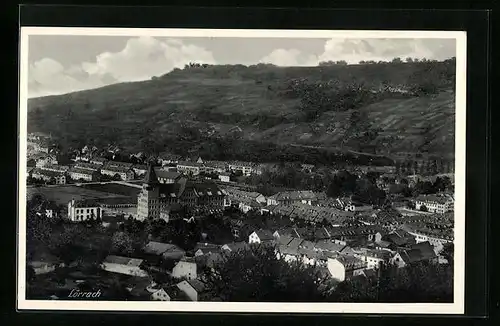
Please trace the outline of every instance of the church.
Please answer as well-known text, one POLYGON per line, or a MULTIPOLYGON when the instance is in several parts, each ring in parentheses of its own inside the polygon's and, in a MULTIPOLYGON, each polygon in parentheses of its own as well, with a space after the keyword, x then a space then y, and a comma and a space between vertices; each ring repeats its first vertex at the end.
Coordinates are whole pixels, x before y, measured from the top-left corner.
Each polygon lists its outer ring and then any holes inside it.
POLYGON ((211 212, 222 210, 227 204, 227 193, 221 189, 213 182, 208 181, 192 180, 182 177, 171 183, 161 183, 158 178, 154 166, 150 165, 144 179, 142 189, 138 196, 137 215, 137 219, 143 221, 147 219, 163 219, 168 221, 170 208, 176 204, 189 207, 206 209, 211 212))

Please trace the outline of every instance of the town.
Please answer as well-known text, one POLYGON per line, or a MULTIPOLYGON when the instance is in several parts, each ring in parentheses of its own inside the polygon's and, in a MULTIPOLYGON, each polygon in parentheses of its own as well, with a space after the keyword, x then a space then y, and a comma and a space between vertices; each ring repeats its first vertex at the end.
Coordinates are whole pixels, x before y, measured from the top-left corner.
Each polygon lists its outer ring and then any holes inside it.
POLYGON ((352 291, 354 282, 380 282, 389 268, 397 273, 424 266, 435 266, 436 270, 453 267, 454 213, 454 187, 453 168, 439 169, 436 163, 424 171, 419 167, 405 168, 398 162, 390 166, 352 166, 340 168, 293 162, 268 163, 206 160, 201 156, 184 157, 170 153, 147 155, 141 152, 124 155, 118 146, 101 148, 91 145, 69 152, 61 152, 55 138, 41 133, 30 133, 28 137, 27 174, 27 239, 28 243, 27 296, 37 299, 66 299, 71 292, 103 292, 96 300, 220 301, 245 300, 244 289, 213 285, 231 280, 229 264, 238 262, 248 255, 272 262, 269 266, 290 266, 293 276, 305 271, 311 275, 312 285, 323 298, 334 292, 352 291), (298 171, 300 182, 272 183, 285 170, 298 171))

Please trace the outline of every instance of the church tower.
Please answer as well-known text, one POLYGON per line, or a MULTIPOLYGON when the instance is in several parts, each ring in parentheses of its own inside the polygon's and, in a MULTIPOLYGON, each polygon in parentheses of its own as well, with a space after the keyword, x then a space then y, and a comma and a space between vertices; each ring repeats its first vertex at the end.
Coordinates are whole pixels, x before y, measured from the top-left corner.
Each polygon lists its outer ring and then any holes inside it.
POLYGON ((137 212, 138 220, 143 221, 147 219, 155 219, 160 218, 160 193, 159 188, 160 184, 159 182, 153 166, 150 164, 148 168, 148 171, 145 176, 141 192, 139 194, 138 199, 137 212))

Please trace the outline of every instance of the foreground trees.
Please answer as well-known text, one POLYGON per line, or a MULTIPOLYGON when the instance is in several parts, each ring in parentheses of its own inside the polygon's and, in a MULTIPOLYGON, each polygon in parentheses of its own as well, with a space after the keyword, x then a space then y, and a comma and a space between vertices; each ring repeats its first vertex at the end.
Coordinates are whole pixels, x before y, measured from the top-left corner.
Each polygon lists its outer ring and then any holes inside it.
POLYGON ((237 302, 246 301, 269 302, 313 302, 322 300, 322 295, 318 288, 316 273, 314 268, 306 267, 299 263, 290 265, 284 261, 276 258, 275 247, 255 246, 248 250, 237 252, 224 257, 214 265, 213 270, 207 270, 205 274, 206 293, 207 299, 218 297, 224 301, 230 301, 237 302))

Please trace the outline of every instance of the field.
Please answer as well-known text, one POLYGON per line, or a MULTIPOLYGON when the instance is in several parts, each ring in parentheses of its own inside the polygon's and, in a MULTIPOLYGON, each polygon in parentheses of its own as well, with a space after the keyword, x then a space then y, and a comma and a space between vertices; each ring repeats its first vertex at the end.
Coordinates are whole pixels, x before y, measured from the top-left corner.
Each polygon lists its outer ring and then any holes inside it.
POLYGON ((112 197, 123 196, 136 198, 141 190, 140 188, 131 187, 122 184, 114 183, 108 183, 106 184, 82 184, 82 186, 85 190, 101 192, 118 195, 112 197))
POLYGON ((58 205, 67 205, 69 201, 73 199, 77 200, 88 199, 111 198, 124 197, 128 196, 119 195, 111 193, 89 189, 82 187, 75 186, 71 185, 65 185, 63 186, 35 187, 27 187, 27 197, 30 198, 36 194, 40 194, 44 196, 47 200, 54 201, 58 205))

